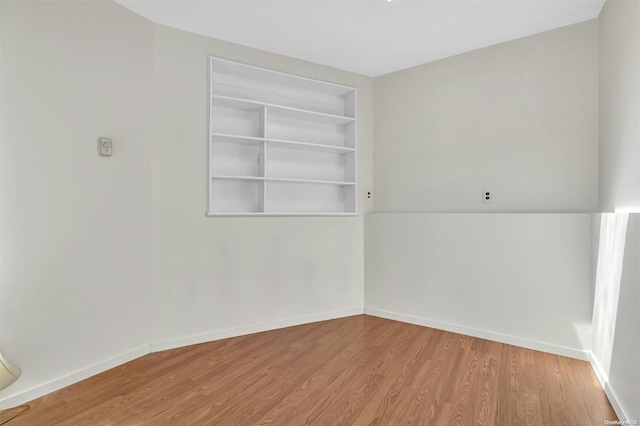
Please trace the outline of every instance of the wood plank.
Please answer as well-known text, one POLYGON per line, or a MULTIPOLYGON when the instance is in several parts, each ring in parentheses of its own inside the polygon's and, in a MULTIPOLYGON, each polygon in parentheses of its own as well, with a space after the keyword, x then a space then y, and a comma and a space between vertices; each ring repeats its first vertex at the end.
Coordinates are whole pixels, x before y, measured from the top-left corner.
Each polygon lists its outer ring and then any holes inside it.
POLYGON ((148 355, 31 402, 29 409, 10 421, 6 425, 184 424, 252 425, 257 424, 342 424, 501 425, 598 424, 617 419, 589 363, 453 333, 364 315, 360 315, 222 340, 148 355))

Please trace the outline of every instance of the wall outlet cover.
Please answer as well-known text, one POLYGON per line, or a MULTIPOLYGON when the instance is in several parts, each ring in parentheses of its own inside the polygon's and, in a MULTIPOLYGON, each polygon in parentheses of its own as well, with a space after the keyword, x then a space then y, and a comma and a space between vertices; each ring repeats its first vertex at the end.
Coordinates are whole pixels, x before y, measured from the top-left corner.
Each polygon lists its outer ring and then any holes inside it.
POLYGON ((111 139, 102 137, 98 139, 99 143, 99 145, 100 155, 105 156, 112 156, 113 150, 113 142, 111 139))

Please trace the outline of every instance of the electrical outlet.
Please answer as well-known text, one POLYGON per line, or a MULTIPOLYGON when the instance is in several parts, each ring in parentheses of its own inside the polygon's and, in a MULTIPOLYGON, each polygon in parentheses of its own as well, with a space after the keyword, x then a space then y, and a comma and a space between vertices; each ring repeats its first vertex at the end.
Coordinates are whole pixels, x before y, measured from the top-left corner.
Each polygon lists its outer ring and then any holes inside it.
POLYGON ((485 203, 491 203, 492 201, 492 196, 491 191, 487 189, 483 189, 482 192, 482 202, 485 203))

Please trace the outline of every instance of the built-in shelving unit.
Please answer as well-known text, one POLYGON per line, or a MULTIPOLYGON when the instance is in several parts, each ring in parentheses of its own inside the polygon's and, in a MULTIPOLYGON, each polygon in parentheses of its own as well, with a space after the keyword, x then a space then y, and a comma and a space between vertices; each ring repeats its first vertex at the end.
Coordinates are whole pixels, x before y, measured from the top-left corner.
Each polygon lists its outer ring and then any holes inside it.
POLYGON ((211 57, 210 62, 210 110, 208 216, 310 215, 357 215, 356 198, 356 88, 301 77, 211 57))

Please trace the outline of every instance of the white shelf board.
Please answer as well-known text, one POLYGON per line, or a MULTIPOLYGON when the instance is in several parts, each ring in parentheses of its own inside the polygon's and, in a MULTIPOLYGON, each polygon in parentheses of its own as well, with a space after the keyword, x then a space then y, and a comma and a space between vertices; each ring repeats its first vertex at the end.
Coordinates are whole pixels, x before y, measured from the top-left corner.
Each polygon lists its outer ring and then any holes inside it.
POLYGON ((264 138, 248 136, 235 135, 219 133, 211 133, 212 142, 225 143, 233 143, 250 145, 254 145, 263 142, 264 138))
POLYGON ((265 141, 271 146, 276 148, 295 149, 321 152, 325 152, 341 154, 346 153, 355 152, 354 148, 332 145, 283 140, 246 136, 217 133, 212 133, 212 141, 222 143, 255 144, 265 141))
POLYGON ((264 68, 254 66, 225 59, 210 56, 214 74, 223 74, 242 77, 248 79, 253 79, 279 85, 290 86, 300 89, 320 93, 329 93, 334 95, 343 96, 353 92, 355 88, 335 83, 318 80, 273 70, 268 70, 264 68))
POLYGON ((213 105, 217 107, 238 109, 245 110, 258 110, 265 106, 264 104, 260 102, 225 96, 217 95, 212 95, 213 105))
POLYGON ((267 145, 276 148, 295 149, 312 151, 344 154, 352 152, 356 152, 354 148, 332 145, 292 141, 273 139, 265 139, 267 145))
POLYGON ((354 122, 355 118, 330 114, 279 105, 238 98, 216 95, 212 96, 214 106, 247 110, 258 110, 263 107, 267 108, 268 113, 284 117, 316 122, 320 123, 338 125, 345 125, 354 122))
POLYGON ((356 182, 345 182, 337 181, 317 180, 301 179, 281 178, 264 177, 246 176, 229 176, 215 175, 210 177, 215 180, 221 180, 244 181, 248 182, 259 181, 273 182, 292 183, 319 184, 323 185, 346 186, 354 186, 356 182))
POLYGON ((210 177, 215 180, 227 180, 231 181, 260 182, 265 180, 265 178, 263 177, 247 176, 234 176, 218 175, 214 175, 210 177))
POLYGON ((269 216, 273 217, 282 216, 350 216, 358 216, 358 213, 349 212, 351 213, 337 212, 318 213, 314 212, 312 213, 302 212, 294 212, 290 213, 284 212, 246 212, 230 213, 226 212, 222 213, 212 212, 208 212, 207 215, 209 217, 221 217, 244 216, 260 217, 269 216))
POLYGON ((281 178, 264 178, 269 182, 297 183, 314 184, 330 185, 339 186, 354 186, 356 182, 345 182, 335 181, 317 180, 299 179, 281 178))

